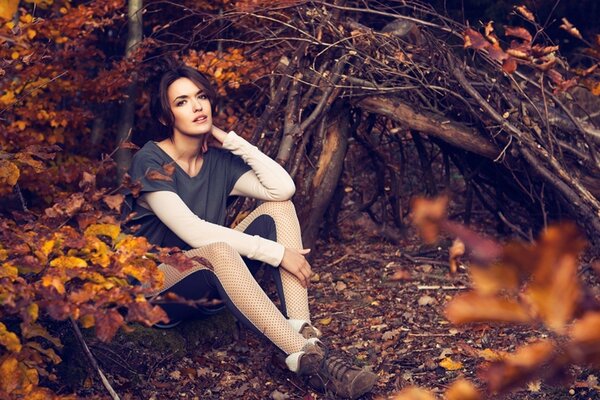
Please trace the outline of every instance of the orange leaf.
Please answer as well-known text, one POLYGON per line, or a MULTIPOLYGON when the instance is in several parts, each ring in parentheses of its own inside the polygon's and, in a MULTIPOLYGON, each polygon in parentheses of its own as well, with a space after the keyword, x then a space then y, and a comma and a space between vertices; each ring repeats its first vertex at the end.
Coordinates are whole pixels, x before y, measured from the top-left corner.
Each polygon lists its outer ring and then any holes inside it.
POLYGON ((505 35, 507 36, 511 36, 519 38, 527 42, 531 42, 532 41, 532 37, 529 31, 522 27, 512 27, 506 26, 505 29, 505 35))
POLYGON ((523 306, 516 301, 504 298, 489 296, 482 296, 475 292, 460 295, 451 300, 445 311, 448 320, 455 324, 460 324, 476 322, 504 322, 523 323, 527 322, 531 319, 523 306))
POLYGON ((450 357, 447 357, 440 361, 439 365, 443 368, 449 371, 453 371, 458 370, 463 368, 463 364, 460 362, 452 360, 450 357))
POLYGON ((554 343, 548 341, 540 341, 535 343, 520 347, 514 354, 507 356, 504 360, 492 363, 489 367, 484 370, 482 374, 485 381, 487 381, 492 392, 502 392, 523 384, 533 379, 538 375, 541 368, 549 363, 552 358, 556 356, 554 343))
POLYGON ((435 396, 430 392, 426 390, 416 387, 408 387, 403 390, 392 397, 391 396, 391 400, 436 400, 435 396))
POLYGON ((424 241, 431 243, 435 242, 439 234, 441 222, 445 220, 448 203, 449 199, 445 196, 442 196, 435 199, 415 198, 412 202, 411 206, 412 212, 412 221, 419 229, 424 241))
POLYGON ((446 400, 480 400, 481 396, 480 394, 472 383, 464 379, 458 379, 446 390, 445 397, 446 400))
POLYGON ((511 74, 516 71, 517 67, 517 65, 516 60, 512 57, 508 57, 508 58, 504 60, 502 67, 503 71, 509 74, 511 74))
POLYGON ((458 268, 458 264, 460 257, 464 255, 465 251, 465 244, 459 239, 455 239, 452 245, 449 250, 449 254, 450 272, 453 274, 457 272, 458 268))
POLYGON ((483 267, 476 265, 471 265, 469 271, 473 284, 473 285, 477 292, 483 295, 492 295, 504 291, 508 291, 514 293, 518 291, 521 282, 519 278, 519 274, 517 270, 510 265, 498 263, 493 263, 492 265, 483 267))
POLYGON ((490 42, 485 39, 483 35, 477 31, 476 31, 471 28, 467 28, 463 35, 465 41, 464 46, 466 48, 470 47, 476 50, 480 50, 488 48, 491 45, 490 42))
POLYGON ((170 176, 163 174, 160 172, 156 170, 151 170, 146 173, 146 177, 151 180, 166 181, 172 181, 174 180, 170 176))
POLYGON ((535 20, 535 18, 532 12, 524 5, 520 5, 520 6, 515 7, 518 12, 529 21, 534 22, 535 20))
POLYGON ((576 27, 571 24, 566 18, 562 18, 562 22, 563 22, 560 26, 560 28, 566 31, 571 35, 581 40, 583 39, 581 34, 576 27))
POLYGON ((20 172, 17 166, 13 163, 7 160, 0 160, 0 194, 3 191, 10 191, 17 182, 20 176, 20 172))

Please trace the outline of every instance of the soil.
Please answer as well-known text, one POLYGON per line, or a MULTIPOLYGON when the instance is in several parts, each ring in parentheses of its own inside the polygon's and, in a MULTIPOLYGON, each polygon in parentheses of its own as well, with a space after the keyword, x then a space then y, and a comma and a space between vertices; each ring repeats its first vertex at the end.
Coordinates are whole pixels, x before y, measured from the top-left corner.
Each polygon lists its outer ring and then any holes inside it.
MULTIPOLYGON (((342 228, 343 239, 318 243, 318 252, 311 262, 316 273, 309 291, 314 324, 324 333, 324 340, 333 351, 358 365, 370 366, 380 377, 373 391, 361 398, 366 399, 390 398, 404 388, 413 385, 429 389, 440 397, 448 386, 458 378, 464 377, 481 386, 479 372, 485 361, 479 354, 486 349, 512 352, 518 346, 549 335, 542 327, 494 326, 490 325, 458 327, 452 325, 444 318, 444 306, 454 296, 469 289, 468 266, 462 266, 454 276, 449 275, 447 245, 424 247, 413 232, 403 232, 399 242, 389 243, 378 234, 355 223, 348 223, 342 228)), ((226 339, 190 346, 181 351, 138 348, 135 356, 118 362, 103 350, 96 347, 104 356, 99 358, 103 369, 122 399, 334 399, 333 395, 314 392, 298 377, 278 365, 274 347, 243 328, 226 339)), ((596 377, 599 372, 576 367, 561 386, 552 386, 538 381, 529 383, 503 397, 487 395, 483 398, 532 399, 600 399, 596 377)), ((78 394, 87 397, 105 397, 107 393, 92 373, 79 388, 78 394)), ((597 279, 591 268, 583 268, 580 275, 590 285, 598 288, 597 279)), ((269 286, 268 292, 274 295, 274 288, 269 286)))

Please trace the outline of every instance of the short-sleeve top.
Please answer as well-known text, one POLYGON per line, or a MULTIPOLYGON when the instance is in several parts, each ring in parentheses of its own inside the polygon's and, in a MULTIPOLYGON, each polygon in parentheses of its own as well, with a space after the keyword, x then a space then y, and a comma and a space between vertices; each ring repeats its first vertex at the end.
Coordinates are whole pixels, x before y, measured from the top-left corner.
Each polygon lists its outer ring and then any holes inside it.
MULTIPOLYGON (((227 199, 239 177, 251 169, 241 158, 225 150, 210 147, 203 157, 203 164, 197 176, 191 177, 163 150, 154 141, 149 141, 134 155, 131 166, 128 172, 134 182, 139 181, 142 185, 140 194, 157 191, 169 191, 177 193, 194 214, 203 220, 220 225, 224 224, 226 216, 227 199)), ((168 228, 152 211, 138 204, 137 200, 128 192, 126 196, 126 206, 134 216, 127 222, 128 227, 139 226, 133 233, 137 236, 144 236, 152 244, 164 247, 178 247, 185 250, 191 248, 168 228)))

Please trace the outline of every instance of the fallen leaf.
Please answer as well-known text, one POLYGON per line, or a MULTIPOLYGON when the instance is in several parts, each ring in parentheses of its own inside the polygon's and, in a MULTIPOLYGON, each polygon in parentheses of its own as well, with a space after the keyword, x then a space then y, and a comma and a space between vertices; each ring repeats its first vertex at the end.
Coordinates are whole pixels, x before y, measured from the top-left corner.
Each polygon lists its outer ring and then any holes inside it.
POLYGON ((437 302, 433 297, 426 295, 422 295, 418 300, 418 304, 421 306, 429 305, 434 304, 437 302))
POLYGON ((481 396, 473 384, 465 379, 458 379, 448 388, 445 394, 445 400, 480 400, 481 396))
POLYGON ((527 390, 532 393, 538 393, 541 389, 541 382, 540 380, 536 380, 536 381, 529 382, 527 385, 527 390))
POLYGON ((335 285, 335 290, 338 291, 342 291, 346 289, 347 287, 347 286, 344 282, 340 281, 337 281, 335 285))
POLYGON ((445 369, 451 371, 459 370, 459 369, 463 368, 463 364, 461 362, 455 361, 448 357, 440 361, 439 365, 445 369))

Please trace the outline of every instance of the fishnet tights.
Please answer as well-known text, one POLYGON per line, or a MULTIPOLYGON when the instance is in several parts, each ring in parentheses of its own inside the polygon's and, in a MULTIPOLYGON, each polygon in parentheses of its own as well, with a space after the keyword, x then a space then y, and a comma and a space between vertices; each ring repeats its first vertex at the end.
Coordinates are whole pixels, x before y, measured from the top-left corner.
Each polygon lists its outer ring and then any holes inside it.
MULTIPOLYGON (((298 249, 302 249, 301 233, 299 223, 294 205, 290 200, 283 202, 265 202, 258 207, 238 224, 234 229, 244 231, 258 217, 265 214, 272 217, 276 226, 277 242, 288 248, 298 249)), ((282 268, 278 268, 276 272, 280 273, 282 284, 287 316, 292 319, 299 319, 310 323, 310 314, 308 306, 308 298, 307 289, 302 286, 299 280, 290 273, 282 268)))
MULTIPOLYGON (((188 257, 202 256, 212 265, 212 269, 198 263, 194 268, 181 272, 169 265, 162 264, 158 267, 164 272, 165 284, 161 292, 171 287, 192 273, 202 269, 207 269, 213 272, 231 301, 240 313, 260 332, 287 354, 298 352, 307 344, 307 340, 291 328, 284 316, 268 297, 252 275, 237 251, 227 243, 218 242, 185 252, 188 257)), ((277 241, 287 247, 301 249, 300 229, 293 204, 288 202, 267 202, 258 207, 234 229, 244 231, 255 218, 264 214, 270 215, 275 221, 277 233, 277 241)), ((307 292, 295 277, 284 270, 280 269, 287 313, 290 318, 309 320, 307 292)))

